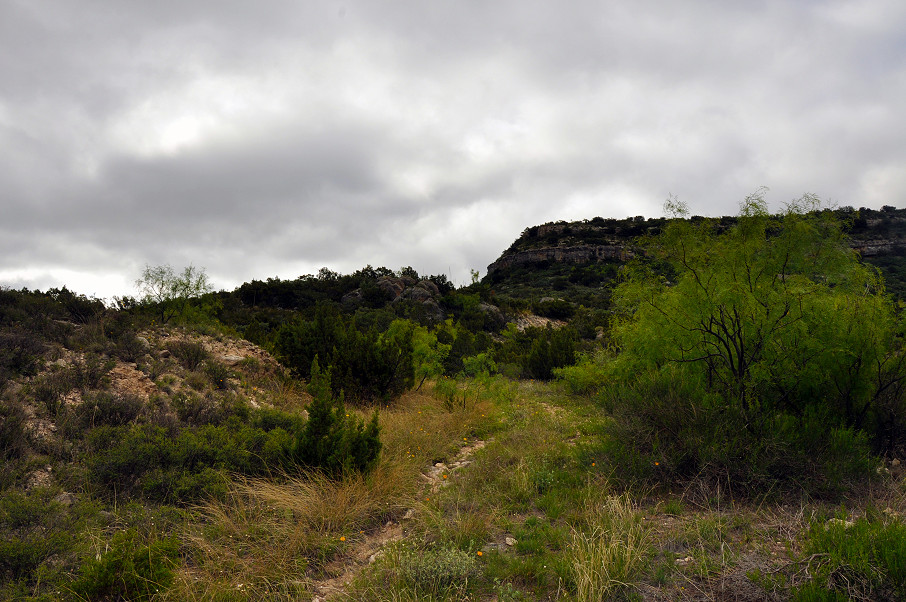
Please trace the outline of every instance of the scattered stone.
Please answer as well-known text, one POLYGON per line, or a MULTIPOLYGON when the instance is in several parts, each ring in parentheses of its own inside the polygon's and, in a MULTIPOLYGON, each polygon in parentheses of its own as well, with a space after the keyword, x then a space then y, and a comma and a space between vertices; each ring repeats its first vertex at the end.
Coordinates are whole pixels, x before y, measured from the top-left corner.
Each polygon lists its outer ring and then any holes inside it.
POLYGON ((145 337, 141 336, 137 336, 135 339, 143 348, 144 350, 148 350, 151 346, 149 340, 145 337))
POLYGON ((506 536, 505 539, 505 544, 509 547, 515 546, 517 542, 518 541, 514 538, 510 536, 506 536))
POLYGON ((826 528, 836 525, 842 525, 845 530, 855 525, 853 521, 839 519, 837 518, 833 518, 828 520, 826 524, 826 528))
POLYGON ((66 492, 62 492, 54 497, 53 500, 65 506, 70 506, 76 501, 76 497, 72 493, 66 492))
POLYGON ((232 354, 228 354, 220 356, 221 361, 222 361, 229 366, 234 366, 240 363, 246 357, 240 355, 232 354))

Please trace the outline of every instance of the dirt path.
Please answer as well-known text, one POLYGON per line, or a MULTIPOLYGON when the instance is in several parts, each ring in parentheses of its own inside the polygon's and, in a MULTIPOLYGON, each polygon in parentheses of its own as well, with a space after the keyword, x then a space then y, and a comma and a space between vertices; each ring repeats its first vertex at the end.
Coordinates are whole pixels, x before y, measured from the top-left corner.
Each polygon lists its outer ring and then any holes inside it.
MULTIPOLYGON (((312 602, 325 602, 341 595, 362 569, 366 566, 375 561, 387 544, 400 540, 405 534, 401 523, 390 520, 378 531, 366 535, 360 543, 356 544, 351 553, 328 568, 340 574, 332 578, 316 582, 313 587, 315 593, 312 602)), ((422 474, 427 490, 434 492, 448 484, 447 475, 472 463, 472 454, 486 446, 486 441, 479 440, 462 448, 453 461, 449 463, 437 463, 422 474)), ((413 510, 409 508, 401 520, 406 520, 412 517, 413 510)))

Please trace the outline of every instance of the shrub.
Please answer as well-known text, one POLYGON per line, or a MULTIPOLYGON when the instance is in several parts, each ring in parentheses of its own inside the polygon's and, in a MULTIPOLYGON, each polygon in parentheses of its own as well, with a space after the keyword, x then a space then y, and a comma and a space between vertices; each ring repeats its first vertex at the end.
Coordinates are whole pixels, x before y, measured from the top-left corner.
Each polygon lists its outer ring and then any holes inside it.
POLYGON ((178 553, 178 545, 175 539, 143 541, 135 529, 115 533, 108 550, 97 558, 89 558, 82 567, 79 577, 72 585, 72 592, 80 597, 95 600, 147 600, 169 587, 173 580, 178 553))
POLYGON ((899 319, 876 271, 861 264, 842 234, 842 226, 809 195, 791 204, 782 216, 770 216, 758 192, 746 199, 736 224, 722 229, 709 220, 693 223, 675 219, 661 234, 638 242, 647 251, 626 267, 626 277, 616 290, 617 312, 612 334, 619 353, 603 370, 618 386, 611 396, 624 436, 637 437, 610 444, 658 463, 658 473, 683 478, 698 471, 755 487, 778 481, 791 485, 800 479, 808 491, 836 493, 849 482, 874 475, 869 443, 879 450, 895 446, 906 434, 897 430, 904 422, 894 416, 903 403, 906 356, 899 319))
POLYGON ((537 303, 534 308, 536 314, 553 319, 562 320, 568 320, 574 315, 575 310, 570 302, 562 299, 546 299, 537 303))
POLYGON ((458 380, 445 377, 441 377, 435 381, 434 388, 434 394, 441 399, 444 407, 448 412, 452 412, 465 409, 469 407, 470 403, 477 401, 477 394, 470 390, 469 386, 462 386, 458 380))
POLYGON ((346 319, 333 308, 321 304, 317 309, 313 320, 296 322, 284 325, 277 334, 275 348, 282 361, 298 376, 306 379, 311 376, 310 368, 316 356, 332 370, 332 389, 336 396, 343 392, 346 399, 353 403, 392 399, 400 395, 414 384, 414 371, 412 358, 414 326, 403 321, 382 333, 375 327, 359 326, 355 320, 346 319))
POLYGON ((861 264, 842 234, 841 224, 810 195, 791 204, 781 217, 770 216, 759 192, 747 198, 736 224, 722 231, 706 220, 698 225, 676 219, 659 235, 640 242, 647 253, 626 269, 627 277, 615 291, 619 313, 612 334, 622 353, 615 359, 621 378, 631 379, 640 372, 674 366, 676 375, 688 375, 717 397, 727 412, 743 414, 746 423, 760 423, 779 413, 800 417, 811 411, 824 414, 828 428, 843 427, 866 430, 877 443, 871 419, 886 392, 900 388, 906 366, 900 325, 877 272, 861 264))
POLYGON ((24 429, 26 417, 25 412, 19 403, 14 405, 4 401, 0 401, 0 458, 7 460, 20 457, 27 448, 27 436, 24 429))
POLYGON ((185 369, 192 371, 197 370, 210 355, 202 343, 193 341, 175 341, 167 345, 167 348, 185 369))
POLYGON ((142 357, 148 352, 148 347, 139 339, 134 331, 130 330, 125 330, 116 337, 116 342, 113 353, 116 357, 125 362, 135 362, 142 357))
MULTIPOLYGON (((293 452, 306 431, 307 423, 299 416, 272 410, 250 412, 246 406, 223 404, 218 408, 203 410, 219 422, 200 424, 179 429, 146 424, 132 424, 124 426, 101 426, 89 432, 85 439, 89 480, 101 489, 101 493, 118 494, 129 493, 142 495, 147 499, 167 503, 184 504, 196 502, 206 497, 218 497, 226 493, 226 472, 252 476, 265 475, 277 470, 297 470, 302 462, 293 452)), ((330 418, 342 420, 344 428, 335 428, 328 433, 335 454, 327 454, 324 466, 317 464, 321 457, 303 463, 306 467, 332 469, 361 469, 370 467, 369 459, 376 439, 376 422, 364 430, 362 422, 344 415, 330 418)), ((209 403, 196 397, 187 397, 191 401, 209 403)))
POLYGON ((107 384, 107 375, 115 364, 114 360, 108 358, 105 360, 98 355, 93 353, 86 353, 83 357, 75 360, 69 368, 69 375, 71 388, 83 389, 97 389, 107 384))
POLYGON ((48 413, 52 416, 56 416, 59 410, 60 400, 61 396, 69 392, 73 387, 70 373, 65 370, 39 376, 41 377, 35 379, 33 386, 33 393, 36 401, 43 403, 48 413))
POLYGON ((757 423, 748 420, 743 413, 724 406, 717 395, 707 393, 700 383, 668 370, 658 375, 645 375, 632 385, 616 385, 605 390, 602 400, 614 419, 606 428, 605 452, 620 469, 616 471, 628 484, 639 481, 655 484, 698 479, 728 483, 735 491, 754 494, 780 483, 782 487, 800 489, 819 495, 836 495, 853 483, 874 477, 877 463, 872 457, 866 434, 842 427, 829 428, 827 415, 809 412, 799 418, 778 414, 757 423))
POLYGON ((6 380, 22 375, 27 376, 33 375, 37 372, 45 346, 39 337, 20 328, 0 330, 0 389, 6 380))
POLYGON ((334 398, 331 392, 330 368, 322 373, 316 356, 312 364, 309 391, 313 399, 308 409, 309 417, 302 431, 296 435, 291 452, 290 462, 322 470, 329 474, 338 475, 351 470, 366 472, 375 466, 381 447, 377 411, 373 413, 371 420, 367 425, 355 415, 346 412, 341 399, 334 398))
POLYGON ((468 376, 474 377, 482 375, 487 376, 497 373, 497 366, 487 353, 479 353, 478 355, 463 358, 463 372, 468 376))
MULTIPOLYGON (((374 581, 373 587, 385 591, 412 592, 417 599, 467 599, 470 583, 479 579, 481 575, 481 567, 474 552, 469 552, 453 547, 444 547, 432 549, 418 549, 404 545, 398 545, 388 550, 379 563, 375 564, 371 577, 374 581)), ((402 596, 401 599, 410 599, 402 596)))
POLYGON ((140 414, 145 404, 142 399, 135 395, 105 392, 99 392, 84 399, 76 411, 79 424, 82 428, 99 426, 103 425, 118 426, 127 424, 135 420, 140 414))
POLYGON ((804 583, 794 584, 791 599, 796 601, 857 599, 862 600, 900 600, 906 596, 906 526, 898 520, 887 524, 863 518, 850 523, 840 518, 825 522, 814 522, 808 531, 802 551, 802 561, 806 566, 805 572, 801 568, 797 574, 809 575, 810 579, 804 583))
POLYGON ((214 387, 219 390, 224 390, 231 387, 230 380, 234 375, 232 371, 222 363, 211 360, 204 362, 204 371, 214 387))
POLYGON ((574 364, 576 357, 576 337, 574 331, 568 328, 554 329, 549 327, 539 332, 538 338, 533 339, 528 355, 523 359, 523 371, 528 377, 541 380, 549 380, 553 378, 553 370, 559 368, 574 364))
POLYGON ((586 395, 593 394, 600 390, 608 380, 605 365, 610 358, 601 348, 598 351, 592 354, 580 354, 578 361, 575 365, 552 369, 552 373, 557 380, 564 383, 570 392, 577 395, 586 395))

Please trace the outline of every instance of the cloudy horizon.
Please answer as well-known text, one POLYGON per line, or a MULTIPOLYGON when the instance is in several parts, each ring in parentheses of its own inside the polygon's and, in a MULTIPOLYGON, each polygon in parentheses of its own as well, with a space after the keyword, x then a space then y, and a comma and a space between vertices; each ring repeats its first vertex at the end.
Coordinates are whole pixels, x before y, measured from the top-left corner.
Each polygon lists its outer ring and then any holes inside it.
POLYGON ((557 220, 661 215, 664 199, 673 194, 699 215, 735 214, 743 197, 765 185, 771 210, 810 192, 830 203, 857 207, 906 206, 906 4, 892 0, 719 3, 711 0, 667 0, 546 2, 358 1, 293 2, 288 0, 124 3, 107 0, 0 0, 0 231, 0 287, 48 289, 65 285, 76 292, 104 298, 135 294, 134 282, 144 265, 199 266, 206 270, 216 288, 230 290, 247 280, 315 274, 323 266, 346 274, 368 265, 446 275, 459 285, 494 261, 526 227, 557 220))

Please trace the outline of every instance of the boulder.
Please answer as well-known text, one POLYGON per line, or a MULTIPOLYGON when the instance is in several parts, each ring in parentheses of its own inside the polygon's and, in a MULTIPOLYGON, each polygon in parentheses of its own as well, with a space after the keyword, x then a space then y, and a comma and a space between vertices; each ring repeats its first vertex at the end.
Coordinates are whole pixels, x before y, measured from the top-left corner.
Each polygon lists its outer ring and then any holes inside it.
POLYGON ((420 280, 415 286, 419 288, 423 289, 427 291, 434 297, 439 297, 440 293, 439 289, 435 283, 429 280, 420 280))
POLYGON ((488 317, 493 322, 496 327, 501 328, 506 324, 506 319, 500 309, 496 306, 483 302, 479 304, 478 309, 488 317))
POLYGON ((406 288, 406 284, 403 279, 389 276, 384 276, 376 279, 376 285, 387 294, 391 301, 395 301, 403 292, 406 288))

